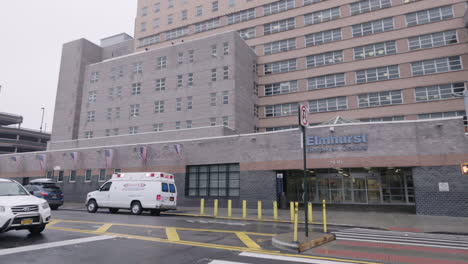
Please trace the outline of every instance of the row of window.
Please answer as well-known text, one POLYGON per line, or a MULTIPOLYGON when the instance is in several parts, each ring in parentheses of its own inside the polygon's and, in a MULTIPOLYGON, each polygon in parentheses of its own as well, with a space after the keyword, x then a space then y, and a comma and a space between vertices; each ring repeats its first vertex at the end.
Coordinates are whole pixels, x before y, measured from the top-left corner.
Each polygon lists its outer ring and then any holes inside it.
MULTIPOLYGON (((106 120, 111 120, 113 116, 115 120, 121 118, 121 110, 120 106, 115 108, 107 108, 106 113, 106 120)), ((154 113, 165 113, 165 100, 158 100, 154 102, 154 113)), ((141 105, 139 104, 131 104, 130 107, 130 117, 139 117, 141 105)), ((214 92, 215 93, 210 93, 210 98, 209 102, 210 106, 216 106, 218 103, 218 93, 214 92)), ((221 93, 221 104, 225 105, 229 104, 229 91, 225 91, 221 93)), ((192 110, 194 104, 192 96, 187 96, 185 100, 186 110, 192 110)), ((176 98, 175 102, 175 109, 177 112, 182 111, 183 105, 183 98, 176 98)), ((96 111, 87 111, 87 122, 96 122, 96 111)))
MULTIPOLYGON (((465 87, 465 83, 452 83, 450 84, 444 84, 425 87, 421 87, 415 88, 415 102, 422 102, 453 98, 454 96, 463 94, 465 87)), ((358 108, 365 108, 401 104, 403 103, 402 90, 396 90, 394 91, 386 91, 361 94, 357 95, 358 108)), ((348 109, 348 103, 346 95, 337 97, 327 98, 309 101, 309 113, 314 113, 336 111, 348 109)), ((286 103, 288 104, 271 105, 265 106, 265 117, 276 117, 297 115, 298 111, 298 103, 286 103)))
MULTIPOLYGON (((58 171, 57 175, 54 175, 54 171, 48 171, 46 177, 50 179, 54 179, 55 178, 57 182, 64 182, 65 178, 65 171, 61 170, 62 171, 58 171)), ((111 175, 106 175, 106 169, 99 169, 99 174, 94 176, 97 177, 97 178, 99 182, 103 182, 111 178, 113 176, 111 175)), ((91 182, 92 180, 92 170, 88 168, 85 172, 84 179, 85 182, 91 182)), ((73 183, 76 182, 77 176, 77 171, 73 169, 70 173, 69 178, 69 182, 73 183)), ((114 173, 117 173, 121 171, 120 169, 114 169, 114 173)))
MULTIPOLYGON (((209 125, 214 126, 218 125, 218 122, 221 121, 223 126, 229 127, 229 116, 224 116, 220 118, 215 117, 209 118, 209 125)), ((116 136, 120 135, 120 128, 115 128, 113 129, 105 129, 105 137, 112 136, 116 136)), ((128 129, 128 135, 135 135, 141 133, 139 126, 130 126, 128 129)), ((160 132, 165 130, 164 123, 157 123, 153 124, 153 128, 152 132, 160 132)), ((94 131, 84 131, 84 138, 89 139, 94 138, 94 131)), ((185 128, 188 129, 193 128, 194 124, 194 120, 185 120, 185 128)), ((182 129, 182 121, 178 121, 174 122, 176 130, 182 129)))

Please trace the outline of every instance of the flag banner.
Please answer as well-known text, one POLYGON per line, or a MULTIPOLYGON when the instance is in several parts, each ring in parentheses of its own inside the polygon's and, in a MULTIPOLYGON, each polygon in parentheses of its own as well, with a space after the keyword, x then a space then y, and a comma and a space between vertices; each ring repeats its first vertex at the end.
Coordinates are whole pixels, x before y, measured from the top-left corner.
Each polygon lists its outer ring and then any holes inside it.
POLYGON ((41 171, 46 171, 47 167, 47 154, 40 154, 36 155, 36 160, 40 161, 39 162, 40 167, 41 171))
POLYGON ((104 152, 105 164, 106 168, 110 168, 112 167, 112 163, 114 155, 114 150, 112 149, 105 149, 104 152))
POLYGON ((70 157, 73 161, 73 163, 74 165, 76 169, 78 164, 79 158, 79 152, 70 152, 69 155, 70 153, 70 157))
POLYGON ((16 163, 15 164, 16 169, 19 169, 22 163, 23 157, 21 156, 13 156, 9 158, 16 163))
POLYGON ((181 158, 182 146, 181 144, 175 144, 174 147, 176 153, 179 158, 181 158))
POLYGON ((139 155, 143 165, 146 166, 147 162, 148 151, 148 147, 144 146, 140 146, 139 149, 139 155))

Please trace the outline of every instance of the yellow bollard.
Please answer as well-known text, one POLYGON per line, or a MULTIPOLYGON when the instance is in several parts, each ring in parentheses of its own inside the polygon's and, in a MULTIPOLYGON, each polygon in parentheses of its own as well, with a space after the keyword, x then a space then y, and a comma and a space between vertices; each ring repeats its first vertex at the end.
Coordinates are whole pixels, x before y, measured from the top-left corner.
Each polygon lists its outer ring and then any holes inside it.
POLYGON ((218 201, 216 198, 214 201, 214 217, 217 217, 218 215, 218 201))
POLYGON ((293 241, 297 242, 298 240, 298 202, 296 202, 294 208, 295 206, 294 211, 294 236, 293 241))
POLYGON ((262 218, 262 202, 260 201, 258 201, 258 219, 261 220, 262 218))
POLYGON ((274 220, 278 220, 278 214, 277 201, 274 201, 273 204, 273 209, 274 217, 273 215, 274 220))
POLYGON ((294 220, 294 202, 290 202, 290 218, 293 223, 294 220))
POLYGON ((200 215, 204 215, 204 199, 203 197, 200 201, 200 215))
POLYGON ((313 215, 312 208, 312 203, 309 202, 308 205, 308 217, 309 223, 313 223, 313 217, 312 219, 313 215))
POLYGON ((326 202, 327 201, 323 200, 323 225, 324 233, 327 233, 327 222, 326 207, 326 202))
POLYGON ((232 201, 230 200, 228 200, 228 216, 229 218, 232 217, 232 201))
POLYGON ((247 215, 246 208, 246 200, 243 200, 242 209, 243 210, 242 217, 245 219, 247 215))

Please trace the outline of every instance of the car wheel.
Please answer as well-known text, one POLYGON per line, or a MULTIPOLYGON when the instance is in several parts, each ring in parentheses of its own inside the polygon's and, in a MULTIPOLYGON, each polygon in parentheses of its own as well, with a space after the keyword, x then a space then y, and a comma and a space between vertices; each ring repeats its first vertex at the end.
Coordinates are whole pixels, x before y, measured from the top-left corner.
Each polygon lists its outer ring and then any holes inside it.
POLYGON ((60 207, 56 205, 52 205, 49 207, 53 210, 56 210, 60 207))
POLYGON ((39 234, 45 229, 46 225, 45 224, 41 224, 43 225, 33 227, 28 229, 30 233, 34 235, 39 234))
POLYGON ((153 209, 152 211, 151 209, 151 215, 154 216, 160 216, 161 211, 157 209, 153 209))
POLYGON ((130 209, 131 209, 131 213, 134 215, 140 215, 142 213, 143 209, 140 202, 133 202, 130 209))
POLYGON ((118 208, 109 208, 109 212, 113 214, 117 213, 119 210, 118 208))
POLYGON ((92 200, 88 202, 87 209, 89 213, 94 213, 98 210, 98 206, 95 200, 92 200))

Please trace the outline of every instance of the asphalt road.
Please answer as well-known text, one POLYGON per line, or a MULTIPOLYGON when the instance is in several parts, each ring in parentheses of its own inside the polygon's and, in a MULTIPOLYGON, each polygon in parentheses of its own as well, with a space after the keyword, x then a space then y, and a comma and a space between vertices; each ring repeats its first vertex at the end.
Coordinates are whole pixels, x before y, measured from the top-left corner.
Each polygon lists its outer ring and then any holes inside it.
MULTIPOLYGON (((437 241, 429 246, 406 245, 400 244, 388 244, 383 241, 372 242, 354 241, 352 236, 365 231, 359 230, 341 230, 343 239, 309 251, 301 255, 277 250, 271 244, 271 238, 276 234, 291 232, 291 224, 265 222, 230 220, 169 215, 153 216, 146 214, 135 216, 125 212, 112 214, 102 211, 95 214, 85 212, 60 210, 53 212, 54 221, 40 236, 30 236, 27 231, 11 231, 0 235, 0 264, 48 263, 81 263, 118 264, 122 263, 221 264, 252 264, 307 263, 325 264, 342 263, 407 263, 468 264, 468 250, 438 247, 437 241)), ((378 234, 378 239, 385 240, 388 234, 378 234)), ((376 237, 372 233, 367 236, 376 237)))

